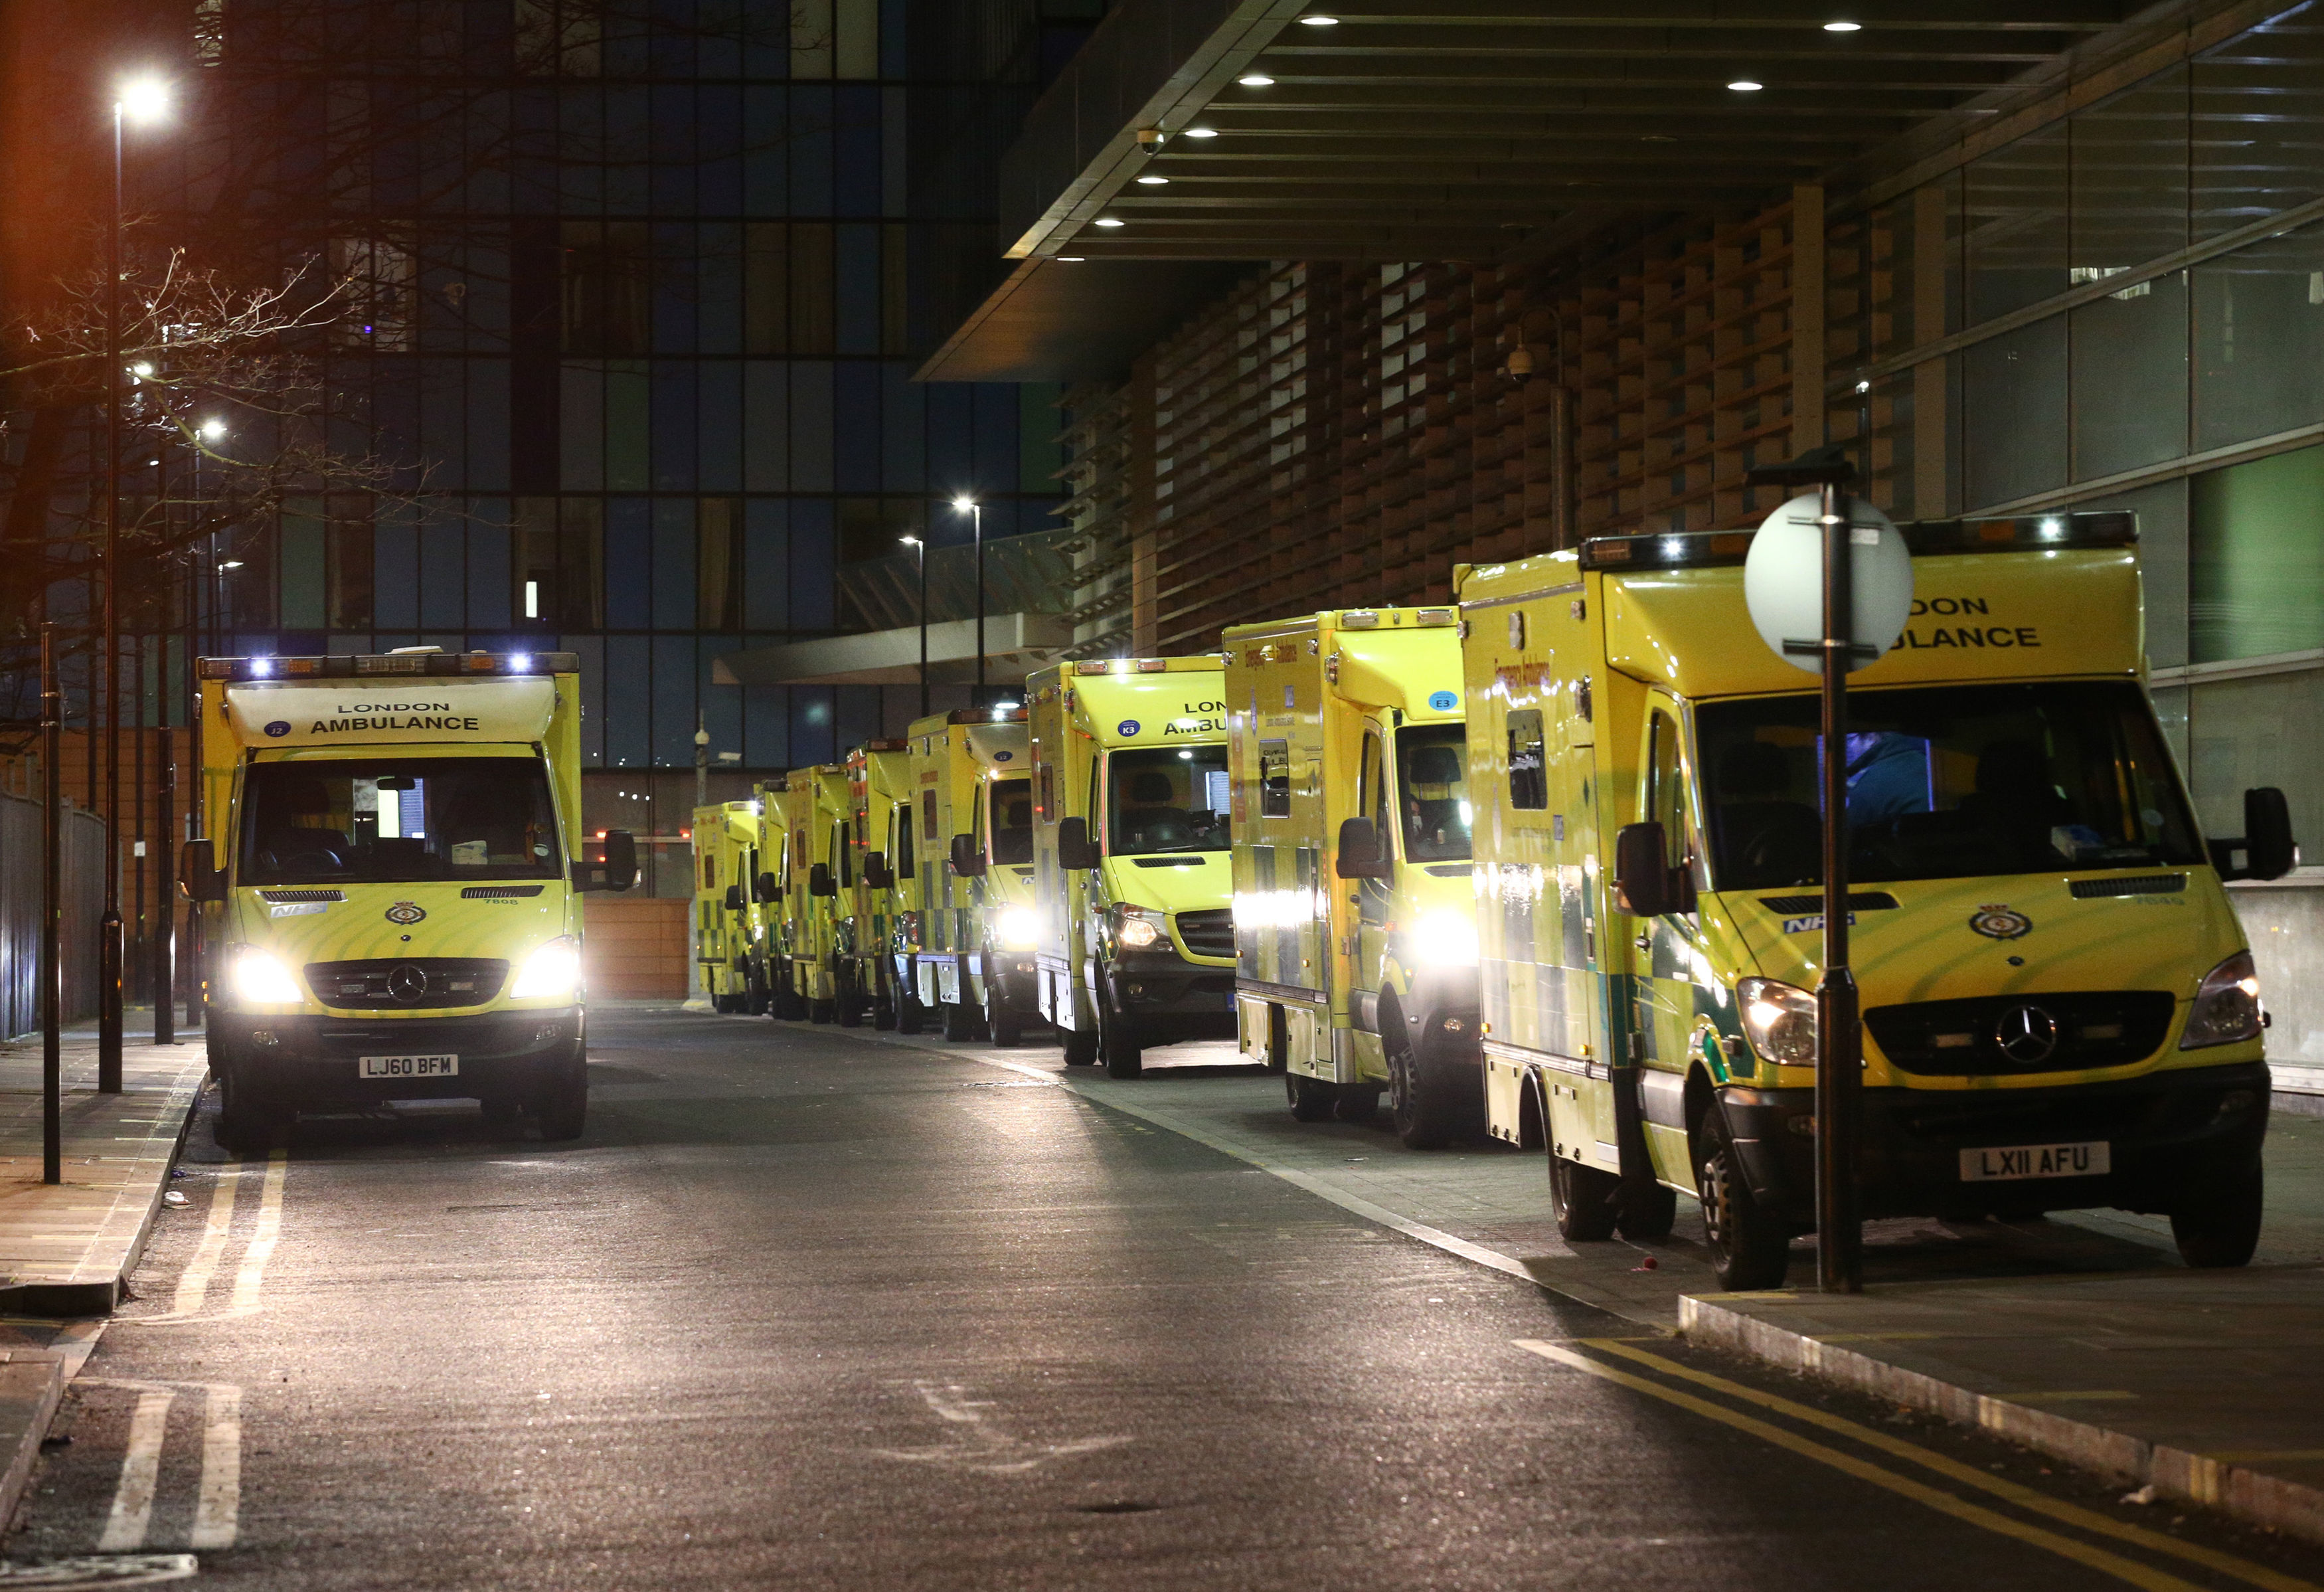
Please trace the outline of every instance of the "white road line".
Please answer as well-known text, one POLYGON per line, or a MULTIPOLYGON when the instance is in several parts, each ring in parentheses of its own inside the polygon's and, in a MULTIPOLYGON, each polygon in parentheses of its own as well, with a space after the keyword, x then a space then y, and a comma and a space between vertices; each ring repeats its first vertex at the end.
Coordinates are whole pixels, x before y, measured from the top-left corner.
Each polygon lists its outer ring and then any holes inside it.
POLYGON ((200 1310, 230 1235, 243 1169, 239 1165, 221 1171, 213 1189, 203 1236, 179 1282, 170 1314, 183 1316, 200 1310))
POLYGON ((106 1525, 96 1549, 100 1552, 130 1552, 143 1547, 151 1521, 169 1412, 176 1394, 166 1386, 106 1380, 91 1384, 140 1390, 129 1428, 127 1449, 106 1525))
POLYGON ((278 1149, 272 1152, 264 1178, 257 1220, 235 1284, 232 1303, 236 1313, 246 1314, 257 1311, 261 1282, 280 1235, 287 1152, 278 1149))
POLYGON ((237 1539, 240 1495, 241 1387, 220 1384, 208 1387, 197 1508, 189 1545, 195 1550, 232 1548, 237 1539))

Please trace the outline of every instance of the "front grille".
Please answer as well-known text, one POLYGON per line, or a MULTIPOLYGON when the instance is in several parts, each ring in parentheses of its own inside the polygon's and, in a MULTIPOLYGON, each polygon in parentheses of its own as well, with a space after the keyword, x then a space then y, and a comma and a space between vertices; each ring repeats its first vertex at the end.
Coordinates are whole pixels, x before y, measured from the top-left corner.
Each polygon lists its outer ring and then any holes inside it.
POLYGON ((2164 1042, 2173 1014, 2174 997, 2167 992, 2046 993, 1891 1005, 1866 1011, 1863 1022, 1893 1065, 1912 1074, 1954 1076, 2019 1075, 2130 1065, 2153 1054, 2164 1042), (2046 1053, 2038 1040, 2052 1035, 2046 1053))
POLYGON ((542 894, 543 886, 537 884, 527 885, 475 885, 464 887, 461 893, 462 899, 479 900, 526 899, 542 894))
POLYGON ((1180 912, 1176 917, 1178 934, 1189 955, 1231 960, 1235 955, 1234 931, 1231 909, 1220 908, 1180 912))
POLYGON ((510 964, 500 958, 418 958, 365 959, 308 964, 304 970, 310 988, 320 1004, 340 1009, 403 1010, 474 1006, 488 1003, 499 994, 510 964))
POLYGON ((2182 874, 2163 874, 2076 880, 2070 883, 2070 894, 2077 899, 2094 899, 2184 893, 2189 876, 2182 874))
MULTIPOLYGON (((1763 905, 1774 912, 1785 916, 1796 916, 1822 912, 1824 904, 1822 894, 1795 894, 1759 898, 1763 905)), ((1874 910, 1890 910, 1898 908, 1898 901, 1886 892, 1849 893, 1848 900, 1849 910, 1852 912, 1874 910)))
POLYGON ((343 902, 346 898, 344 892, 334 888, 276 888, 261 890, 259 893, 262 900, 272 904, 281 904, 343 902))

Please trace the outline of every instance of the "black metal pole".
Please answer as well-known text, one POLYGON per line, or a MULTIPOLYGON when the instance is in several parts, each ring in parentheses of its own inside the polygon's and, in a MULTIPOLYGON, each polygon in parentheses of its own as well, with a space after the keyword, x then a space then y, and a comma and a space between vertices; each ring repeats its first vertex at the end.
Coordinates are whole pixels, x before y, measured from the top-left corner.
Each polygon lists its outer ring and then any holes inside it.
POLYGON ((982 504, 971 504, 974 548, 975 615, 975 638, 976 655, 974 679, 973 706, 982 707, 985 696, 986 672, 985 617, 986 612, 984 567, 982 533, 982 504))
POLYGON ((919 715, 926 717, 931 711, 928 657, 928 608, 927 567, 927 548, 925 537, 917 541, 918 564, 919 639, 918 674, 919 683, 919 715))
POLYGON ((163 706, 157 774, 158 838, 154 865, 157 870, 158 915, 152 944, 151 982, 153 994, 154 1025, 153 1041, 157 1046, 176 1044, 176 990, 175 809, 176 761, 173 732, 167 721, 169 648, 165 637, 161 667, 161 699, 163 706))
POLYGON ((106 853, 103 866, 104 906, 99 926, 98 968, 98 1089, 106 1094, 122 1091, 124 926, 121 911, 118 809, 119 794, 118 569, 122 433, 121 235, 123 221, 123 110, 118 101, 113 108, 113 214, 108 233, 106 300, 107 391, 106 395, 107 462, 102 628, 104 654, 97 674, 105 735, 103 821, 106 853))
POLYGON ((43 1183, 60 1183, 61 976, 60 937, 61 893, 61 805, 60 762, 62 696, 59 687, 51 624, 41 625, 43 841, 40 994, 43 1042, 43 1183))
POLYGON ((1817 1245, 1819 1284, 1822 1291, 1854 1293, 1861 1291, 1861 1250, 1855 1151, 1861 1088, 1858 994, 1849 963, 1847 795, 1848 748, 1847 675, 1853 653, 1849 494, 1844 486, 1827 480, 1821 489, 1824 617, 1821 697, 1824 917, 1824 967, 1817 992, 1817 1245))

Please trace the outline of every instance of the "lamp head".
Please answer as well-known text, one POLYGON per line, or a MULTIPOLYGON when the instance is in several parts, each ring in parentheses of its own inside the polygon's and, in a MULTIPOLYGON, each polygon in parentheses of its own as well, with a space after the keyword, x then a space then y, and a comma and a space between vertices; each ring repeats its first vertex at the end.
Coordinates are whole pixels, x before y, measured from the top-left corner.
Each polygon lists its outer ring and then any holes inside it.
POLYGON ((149 125, 165 119, 171 111, 171 88, 167 82, 157 76, 143 74, 124 80, 116 88, 115 107, 124 120, 133 125, 149 125))
POLYGON ((974 499, 965 495, 961 495, 953 499, 951 506, 955 510, 961 512, 970 512, 978 506, 974 499))

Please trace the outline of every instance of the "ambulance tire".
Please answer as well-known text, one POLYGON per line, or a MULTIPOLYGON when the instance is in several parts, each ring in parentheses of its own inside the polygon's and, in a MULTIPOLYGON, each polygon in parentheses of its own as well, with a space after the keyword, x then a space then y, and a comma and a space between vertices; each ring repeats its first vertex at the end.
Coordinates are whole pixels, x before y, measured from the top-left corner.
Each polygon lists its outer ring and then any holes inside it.
POLYGON ((494 1138, 512 1138, 520 1135, 521 1125, 521 1100, 514 1095, 498 1094, 480 1098, 479 1104, 482 1119, 488 1134, 494 1138))
POLYGON ((1780 1287, 1788 1266, 1789 1230, 1775 1215, 1760 1208, 1747 1182, 1722 1114, 1714 1108, 1706 1118, 1697 1150, 1699 1197, 1702 1205, 1706 1241, 1720 1285, 1725 1291, 1747 1291, 1780 1287))
POLYGON ((836 980, 835 1019, 838 1026, 851 1029, 862 1026, 864 1014, 864 1004, 861 994, 852 979, 844 977, 836 980))
POLYGON ((1351 1085, 1341 1087, 1337 1092, 1333 1115, 1341 1122, 1355 1125, 1367 1125, 1377 1117, 1382 1091, 1373 1087, 1351 1085))
POLYGON ((1569 1242, 1592 1242, 1610 1239, 1614 1235, 1618 1216, 1616 1202, 1620 1181, 1614 1174, 1562 1157, 1552 1151, 1549 1155, 1549 1174, 1553 1211, 1561 1236, 1569 1242))
POLYGON ((1102 997, 1100 1004, 1100 1049, 1108 1076, 1120 1079, 1133 1079, 1142 1077, 1144 1040, 1134 1022, 1114 1009, 1112 1001, 1102 997))
POLYGON ((712 1001, 714 1012, 722 1014, 733 1014, 736 1010, 737 1004, 734 997, 725 995, 713 995, 712 1001))
POLYGON ((1001 1048, 1015 1048, 1021 1044, 1024 1035, 1024 1021, 1010 1009, 1001 987, 996 984, 988 989, 984 1022, 992 1043, 1001 1048))
POLYGON ((1441 1148, 1461 1142, 1473 1132, 1477 1106, 1462 1097, 1458 1088, 1416 1060, 1400 1016, 1385 998, 1380 1008, 1390 1083, 1388 1091, 1393 1125, 1405 1147, 1418 1150, 1441 1148))
POLYGON ((1632 1242, 1668 1237, 1674 1226, 1677 1192, 1658 1183, 1645 1190, 1626 1190, 1618 1204, 1618 1224, 1620 1235, 1632 1242))
POLYGON ((753 1017, 765 1015, 769 1010, 770 999, 769 993, 762 980, 753 973, 748 979, 744 999, 744 1014, 753 1017))
POLYGON ((807 1017, 809 1022, 818 1024, 830 1024, 835 1021, 836 1014, 835 1003, 831 1000, 811 1000, 807 1001, 807 1017))
POLYGON ((536 1094, 534 1111, 544 1142, 566 1142, 579 1138, 586 1128, 588 1089, 585 1058, 577 1053, 560 1067, 536 1094))
POLYGON ((1285 1073, 1287 1103, 1295 1121, 1319 1122, 1331 1118, 1338 1103, 1338 1087, 1331 1083, 1302 1075, 1285 1073))
POLYGON ((246 1089, 237 1085, 232 1067, 218 1071, 218 1112, 213 1134, 221 1147, 239 1152, 262 1152, 271 1148, 276 1134, 295 1120, 295 1114, 271 1104, 250 1099, 246 1089))
POLYGON ((897 1028, 899 1018, 895 1003, 889 995, 883 994, 875 999, 872 1007, 872 1022, 875 1029, 881 1032, 892 1032, 897 1028))
POLYGON ((913 993, 904 992, 897 996, 895 1010, 895 1031, 901 1035, 917 1035, 922 1032, 926 1019, 926 1009, 913 993))
POLYGON ((2255 1254, 2262 1226, 2264 1184, 2261 1161, 2255 1154, 2244 1170, 2201 1188, 2180 1201, 2170 1216, 2176 1246, 2188 1267, 2201 1269, 2239 1267, 2247 1264, 2255 1254))
POLYGON ((1065 1061, 1069 1066, 1090 1066, 1098 1060, 1100 1047, 1100 1037, 1097 1033, 1085 1031, 1066 1031, 1061 1034, 1061 1046, 1065 1061))
POLYGON ((964 1002, 951 1002, 941 1004, 942 1037, 949 1042, 967 1042, 976 1038, 976 1027, 970 1006, 964 1002))

